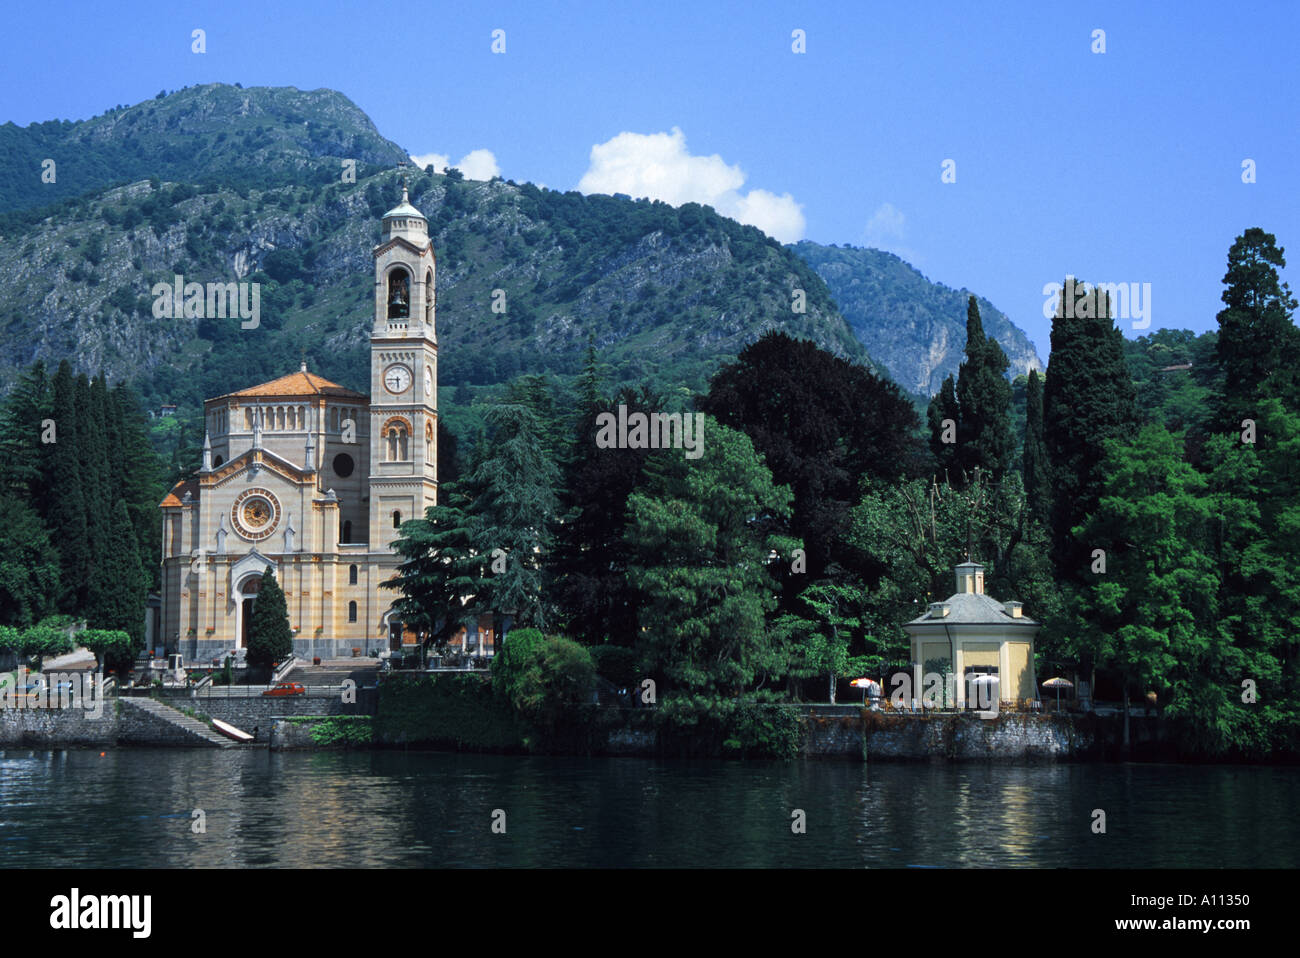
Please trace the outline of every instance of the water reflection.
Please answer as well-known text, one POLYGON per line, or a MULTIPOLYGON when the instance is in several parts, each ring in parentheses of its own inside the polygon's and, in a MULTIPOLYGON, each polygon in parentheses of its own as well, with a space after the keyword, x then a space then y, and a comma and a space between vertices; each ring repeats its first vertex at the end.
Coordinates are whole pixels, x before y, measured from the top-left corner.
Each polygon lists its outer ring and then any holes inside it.
POLYGON ((41 751, 0 750, 0 849, 6 867, 40 866, 173 867, 1017 867, 1294 867, 1300 856, 1300 825, 1290 813, 1300 799, 1300 769, 1129 765, 967 766, 836 763, 728 763, 407 753, 286 753, 192 750, 41 751), (1107 814, 1107 834, 1092 834, 1092 811, 1099 808, 1107 814), (806 813, 806 835, 790 830, 795 808, 806 813), (491 833, 495 809, 505 811, 506 834, 491 833), (206 832, 192 831, 194 809, 203 809, 206 832))

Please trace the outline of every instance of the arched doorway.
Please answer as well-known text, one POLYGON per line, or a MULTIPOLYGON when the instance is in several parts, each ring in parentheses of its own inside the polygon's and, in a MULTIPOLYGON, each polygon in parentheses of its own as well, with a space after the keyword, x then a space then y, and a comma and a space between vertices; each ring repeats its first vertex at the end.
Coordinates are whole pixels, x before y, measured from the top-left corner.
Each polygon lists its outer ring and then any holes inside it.
POLYGON ((260 590, 262 575, 258 573, 249 576, 241 581, 237 588, 236 600, 238 605, 239 623, 237 631, 237 647, 247 649, 253 610, 257 595, 260 590))

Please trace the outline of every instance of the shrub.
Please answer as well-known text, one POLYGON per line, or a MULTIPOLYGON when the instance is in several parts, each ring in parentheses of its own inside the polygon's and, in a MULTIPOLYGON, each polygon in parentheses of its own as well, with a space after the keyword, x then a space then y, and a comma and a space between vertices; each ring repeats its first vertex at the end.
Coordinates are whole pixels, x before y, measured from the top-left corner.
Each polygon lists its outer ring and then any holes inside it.
POLYGON ((327 747, 332 746, 353 747, 371 745, 373 738, 373 725, 370 716, 334 716, 321 721, 314 726, 311 733, 313 744, 327 747))
POLYGON ((793 706, 774 703, 769 697, 755 693, 752 697, 732 699, 706 695, 678 695, 666 697, 655 715, 659 723, 661 747, 668 752, 688 757, 708 757, 722 755, 747 757, 791 758, 797 756, 800 742, 799 710, 793 706))
POLYGON ((550 636, 530 648, 530 656, 513 685, 512 702, 518 714, 547 740, 577 722, 575 717, 582 706, 589 704, 596 676, 590 653, 585 647, 570 639, 559 636, 550 636))
POLYGON ((521 744, 513 713, 506 702, 495 694, 489 681, 480 675, 460 675, 389 676, 379 685, 379 700, 374 725, 374 738, 381 742, 399 744, 426 744, 454 748, 495 751, 515 751, 521 744))
POLYGON ((493 658, 491 669, 493 687, 505 701, 513 703, 515 687, 520 675, 534 656, 536 648, 543 643, 544 637, 539 630, 532 628, 511 629, 507 634, 501 649, 493 658))

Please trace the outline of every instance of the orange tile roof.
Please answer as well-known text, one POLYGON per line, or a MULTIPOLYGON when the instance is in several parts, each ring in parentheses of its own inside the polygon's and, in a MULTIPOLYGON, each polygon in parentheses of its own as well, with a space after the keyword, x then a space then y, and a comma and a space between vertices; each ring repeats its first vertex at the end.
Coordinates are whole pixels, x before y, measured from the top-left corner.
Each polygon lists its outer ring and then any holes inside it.
POLYGON ((209 402, 233 398, 308 397, 320 395, 362 400, 369 399, 365 395, 345 388, 307 371, 300 370, 269 382, 207 400, 209 402))
POLYGON ((192 479, 178 482, 160 504, 160 508, 165 507, 180 507, 185 493, 190 493, 193 502, 199 499, 199 482, 192 479))

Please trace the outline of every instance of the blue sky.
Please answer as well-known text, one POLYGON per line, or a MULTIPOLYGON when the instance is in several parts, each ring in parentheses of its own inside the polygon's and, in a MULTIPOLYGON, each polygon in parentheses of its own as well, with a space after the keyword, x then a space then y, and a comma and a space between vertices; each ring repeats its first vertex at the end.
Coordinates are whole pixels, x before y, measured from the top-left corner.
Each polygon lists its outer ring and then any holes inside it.
POLYGON ((340 90, 367 112, 383 134, 418 156, 436 155, 554 188, 647 193, 674 202, 698 198, 779 236, 892 249, 934 280, 984 294, 1026 330, 1046 357, 1051 323, 1043 317, 1044 285, 1072 274, 1094 282, 1151 283, 1151 327, 1214 329, 1228 247, 1246 227, 1261 225, 1292 252, 1285 278, 1300 287, 1300 58, 1295 49, 1300 3, 1266 2, 1240 8, 1208 3, 839 4, 701 3, 600 4, 224 3, 10 6, 0 47, 0 123, 85 118, 183 86, 216 81, 340 90), (190 52, 194 28, 205 30, 207 53, 190 52), (1242 183, 1242 161, 1255 160, 1257 183, 1242 183), (943 161, 955 161, 956 182, 941 183, 943 161), (806 54, 791 51, 796 28, 806 33, 806 54), (496 29, 505 30, 505 54, 491 52, 496 29), (1092 53, 1096 29, 1105 30, 1105 53, 1092 53))

